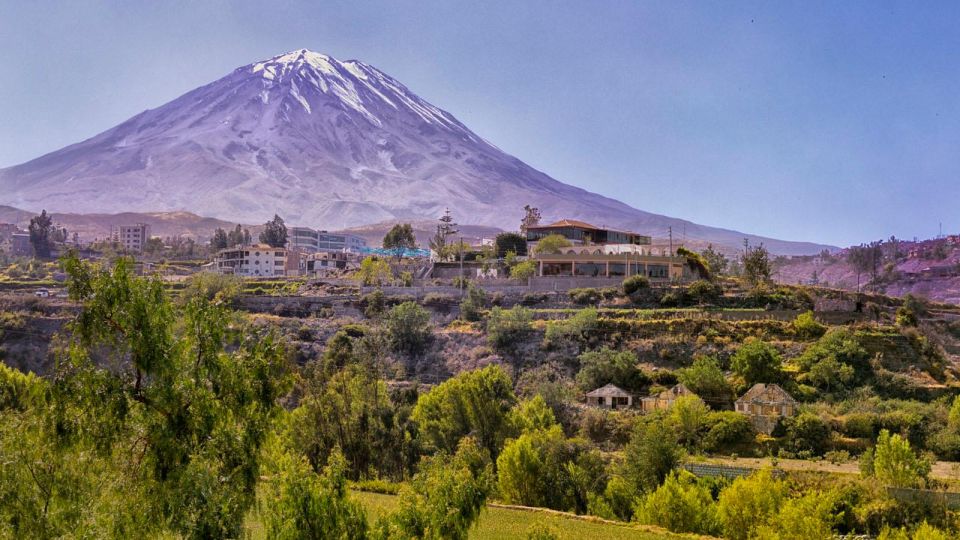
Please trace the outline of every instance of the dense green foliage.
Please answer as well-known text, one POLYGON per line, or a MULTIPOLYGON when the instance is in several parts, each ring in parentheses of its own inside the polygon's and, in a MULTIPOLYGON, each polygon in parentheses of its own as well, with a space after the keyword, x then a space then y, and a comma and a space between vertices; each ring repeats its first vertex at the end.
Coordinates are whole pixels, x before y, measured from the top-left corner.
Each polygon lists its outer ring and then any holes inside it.
POLYGON ((408 301, 395 306, 386 314, 385 323, 387 332, 392 348, 396 351, 411 354, 417 354, 423 351, 430 339, 432 334, 430 322, 430 314, 416 302, 408 301))
POLYGON ((731 359, 731 369, 741 376, 747 385, 752 385, 756 383, 772 383, 779 382, 782 378, 782 359, 778 351, 772 346, 760 340, 754 339, 748 339, 736 352, 731 359))
POLYGON ((264 229, 260 234, 259 238, 260 242, 276 248, 281 248, 286 246, 287 240, 287 229, 283 219, 276 214, 273 219, 268 221, 264 225, 264 229))

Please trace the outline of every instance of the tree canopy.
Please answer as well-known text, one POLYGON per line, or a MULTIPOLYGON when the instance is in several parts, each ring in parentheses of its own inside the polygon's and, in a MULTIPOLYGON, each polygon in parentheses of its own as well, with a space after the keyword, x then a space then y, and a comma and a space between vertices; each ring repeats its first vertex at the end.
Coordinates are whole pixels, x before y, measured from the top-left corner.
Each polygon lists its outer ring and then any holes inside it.
POLYGON ((285 247, 287 242, 287 229, 283 219, 276 214, 273 219, 264 223, 264 229, 260 234, 259 238, 260 242, 276 248, 285 247))

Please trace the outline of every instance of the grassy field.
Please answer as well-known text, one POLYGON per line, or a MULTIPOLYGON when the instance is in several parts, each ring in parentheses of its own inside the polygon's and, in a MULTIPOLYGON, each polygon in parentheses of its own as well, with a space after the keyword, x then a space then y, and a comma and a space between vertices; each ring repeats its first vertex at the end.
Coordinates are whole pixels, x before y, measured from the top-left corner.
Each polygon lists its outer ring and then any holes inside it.
MULTIPOLYGON (((523 509, 493 506, 488 506, 482 513, 478 523, 470 532, 471 540, 524 539, 529 529, 536 524, 544 524, 551 528, 559 538, 569 540, 591 538, 601 538, 605 540, 672 540, 706 538, 693 535, 680 535, 654 529, 581 518, 564 513, 534 509, 523 509)), ((379 518, 395 509, 398 498, 393 495, 354 491, 350 494, 366 508, 368 519, 371 525, 379 518)), ((251 540, 259 540, 267 537, 257 522, 251 522, 248 526, 251 540)))

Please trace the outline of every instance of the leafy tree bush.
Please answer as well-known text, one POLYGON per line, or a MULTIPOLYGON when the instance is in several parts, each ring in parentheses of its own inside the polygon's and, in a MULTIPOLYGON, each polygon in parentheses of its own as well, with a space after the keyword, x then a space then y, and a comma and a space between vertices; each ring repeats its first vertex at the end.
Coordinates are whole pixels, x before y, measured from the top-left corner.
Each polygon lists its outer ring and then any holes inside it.
POLYGON ((392 272, 389 266, 385 260, 372 256, 368 256, 361 261, 360 267, 356 274, 356 276, 363 286, 381 286, 389 282, 392 278, 392 272))
POLYGON ((757 286, 770 282, 771 271, 769 253, 763 245, 755 248, 749 249, 743 261, 744 270, 744 274, 750 284, 757 286))
POLYGON ((595 288, 575 288, 568 291, 568 295, 573 302, 580 305, 596 305, 601 299, 601 294, 599 290, 595 288))
POLYGON ((653 491, 661 484, 669 473, 679 465, 682 452, 676 440, 676 435, 659 414, 638 419, 629 443, 624 447, 624 477, 637 493, 653 491))
POLYGON ((834 510, 837 496, 832 492, 813 491, 796 498, 788 499, 777 514, 771 517, 767 523, 758 528, 758 537, 782 540, 805 540, 817 538, 832 538, 834 534, 833 527, 837 520, 834 510))
POLYGON ((704 279, 693 282, 686 288, 686 295, 700 305, 714 303, 718 301, 723 296, 723 286, 704 279))
POLYGON ((419 398, 413 411, 412 418, 417 425, 421 438, 428 449, 443 450, 449 452, 456 448, 460 440, 469 434, 477 438, 477 442, 492 456, 497 456, 509 430, 507 415, 516 402, 510 378, 500 366, 492 365, 485 368, 462 373, 440 384, 419 398))
POLYGON ((499 495, 507 503, 544 507, 562 510, 574 510, 579 513, 587 511, 588 495, 594 488, 594 479, 602 477, 603 463, 598 453, 579 441, 565 439, 561 426, 555 425, 546 429, 528 431, 507 442, 497 460, 499 495))
POLYGON ((878 540, 947 540, 952 537, 946 532, 940 530, 924 521, 914 530, 912 534, 903 528, 897 529, 892 529, 886 526, 878 537, 878 540))
POLYGON ((808 412, 803 412, 796 416, 783 419, 785 430, 785 442, 788 449, 794 452, 821 456, 828 448, 831 430, 825 421, 816 414, 808 412))
POLYGON ((559 536, 554 529, 542 523, 538 523, 531 526, 526 535, 526 540, 559 540, 559 536))
POLYGON ((717 453, 722 452, 728 452, 732 449, 753 442, 755 433, 753 426, 750 421, 745 415, 731 411, 716 411, 709 414, 705 422, 707 429, 702 441, 702 447, 704 451, 717 453))
POLYGON ((184 304, 196 297, 202 297, 209 301, 221 301, 230 303, 239 295, 243 288, 243 279, 237 276, 218 274, 210 272, 202 272, 191 276, 186 281, 184 288, 180 294, 180 302, 184 304))
POLYGON ((510 277, 514 279, 525 280, 535 276, 538 270, 536 262, 531 260, 523 261, 517 263, 510 268, 510 277))
POLYGON ((346 540, 365 540, 368 536, 367 520, 362 506, 348 498, 344 473, 345 461, 341 454, 336 452, 331 455, 322 475, 316 475, 303 458, 274 450, 279 453, 266 467, 273 479, 266 483, 261 497, 260 514, 268 537, 283 540, 309 538, 340 538, 346 540))
POLYGON ((659 526, 674 532, 683 532, 713 535, 719 533, 719 524, 715 505, 709 488, 699 483, 691 473, 681 470, 670 473, 660 487, 637 501, 634 519, 639 523, 659 526))
POLYGON ((545 254, 559 254, 565 248, 571 247, 571 242, 565 237, 559 234, 551 234, 540 239, 536 244, 533 250, 534 254, 538 255, 545 254))
POLYGON ((752 385, 759 382, 766 383, 779 382, 782 378, 782 360, 778 351, 772 346, 758 339, 750 338, 735 352, 731 359, 731 369, 742 377, 747 385, 752 385))
POLYGON ((676 371, 677 379, 695 394, 701 397, 713 407, 718 408, 731 402, 733 397, 733 389, 725 377, 716 359, 708 356, 698 356, 690 367, 680 369, 676 371))
POLYGON ((275 248, 281 248, 286 246, 287 240, 287 229, 285 225, 284 220, 276 214, 273 219, 264 223, 264 229, 260 234, 259 238, 260 242, 275 248))
POLYGON ((505 232, 497 235, 494 241, 494 245, 496 257, 501 258, 505 258, 508 252, 512 252, 520 256, 527 256, 527 245, 526 238, 520 234, 509 232, 505 232))
POLYGON ((814 339, 823 336, 827 329, 827 327, 816 320, 813 311, 807 311, 798 315, 791 324, 798 337, 805 339, 814 339))
POLYGON ((637 391, 649 384, 649 380, 646 376, 637 366, 637 358, 631 351, 618 351, 605 347, 599 350, 583 353, 578 358, 581 367, 576 376, 577 386, 584 391, 589 391, 611 383, 628 391, 637 391))
POLYGON ((547 403, 543 396, 538 394, 533 397, 522 401, 509 411, 507 421, 513 434, 519 435, 528 432, 543 429, 547 429, 557 424, 555 416, 553 411, 547 403))
POLYGON ((387 314, 385 320, 386 329, 392 347, 395 351, 410 354, 418 354, 422 352, 432 336, 429 312, 414 302, 405 302, 392 308, 387 314))
POLYGON ((93 537, 140 536, 239 537, 245 514, 252 504, 257 481, 260 450, 281 394, 285 394, 288 380, 283 350, 272 336, 250 336, 246 328, 237 336, 227 326, 239 322, 225 306, 198 296, 179 308, 169 300, 159 279, 134 278, 127 261, 121 258, 110 271, 70 258, 64 261, 70 295, 80 308, 46 395, 47 405, 21 414, 5 410, 0 416, 0 517, 13 537, 58 537, 83 531, 93 537))
POLYGON ((806 349, 797 362, 805 373, 799 378, 800 382, 808 383, 821 390, 838 392, 850 388, 858 381, 865 381, 872 373, 869 361, 870 356, 853 333, 845 328, 835 328, 828 332, 815 343, 806 349))
POLYGON ((650 284, 649 280, 646 276, 638 275, 631 276, 625 279, 622 284, 623 291, 625 295, 630 296, 640 290, 649 288, 650 284))
POLYGON ((466 298, 460 304, 460 316, 463 320, 470 321, 479 321, 481 318, 482 311, 486 306, 487 301, 486 294, 483 289, 471 284, 468 288, 466 298))
POLYGON ((474 438, 468 437, 460 441, 452 458, 446 452, 424 460, 418 472, 407 487, 403 488, 400 493, 399 509, 383 518, 377 523, 371 536, 373 540, 466 540, 469 529, 477 520, 493 485, 493 473, 489 455, 474 438))
POLYGON ((528 309, 519 305, 507 310, 495 306, 490 310, 487 321, 487 334, 490 345, 499 352, 511 352, 527 338, 531 332, 532 312, 528 309))
POLYGON ((688 450, 692 450, 698 447, 702 442, 703 431, 710 411, 706 404, 697 396, 681 396, 674 401, 667 413, 667 421, 672 428, 679 443, 688 450))
POLYGON ((779 512, 788 495, 787 488, 782 481, 774 479, 769 469, 764 469, 746 477, 737 478, 730 486, 720 492, 717 507, 717 512, 724 538, 735 540, 746 540, 756 537, 755 532, 771 518, 779 512))
POLYGON ((925 459, 916 455, 911 448, 910 443, 898 434, 891 435, 888 430, 882 430, 872 453, 872 462, 873 474, 881 481, 890 486, 897 487, 916 487, 923 483, 930 471, 930 463, 925 459))
POLYGON ((544 345, 549 347, 569 342, 579 345, 581 350, 598 342, 596 331, 599 324, 598 311, 594 308, 586 308, 577 311, 573 316, 565 320, 548 322, 544 338, 544 345))
POLYGON ((387 233, 384 237, 382 243, 383 249, 392 250, 397 255, 398 260, 406 250, 416 249, 417 245, 416 238, 411 225, 409 224, 395 224, 387 233))

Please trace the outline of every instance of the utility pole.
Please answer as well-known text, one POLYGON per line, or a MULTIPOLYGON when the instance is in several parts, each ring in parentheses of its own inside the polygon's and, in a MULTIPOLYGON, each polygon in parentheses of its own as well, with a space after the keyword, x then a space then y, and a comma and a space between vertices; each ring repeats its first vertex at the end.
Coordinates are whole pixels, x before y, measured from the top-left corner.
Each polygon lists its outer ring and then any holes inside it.
POLYGON ((674 256, 673 249, 672 230, 672 226, 671 226, 669 227, 668 228, 669 240, 670 252, 670 256, 674 256))
POLYGON ((459 242, 459 247, 458 245, 459 250, 460 260, 460 275, 461 279, 460 280, 461 297, 463 296, 464 274, 464 267, 463 262, 464 264, 463 243, 463 238, 461 235, 459 242))

